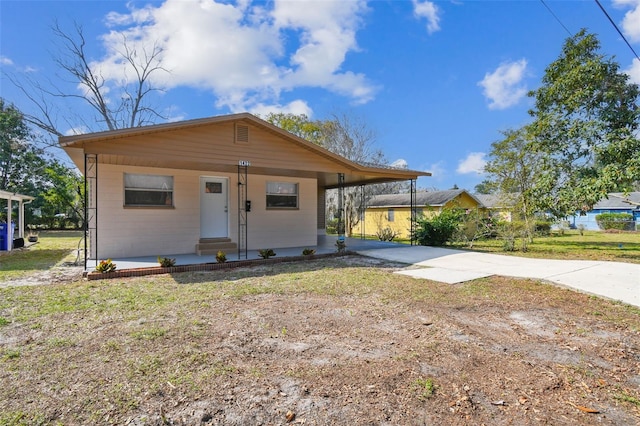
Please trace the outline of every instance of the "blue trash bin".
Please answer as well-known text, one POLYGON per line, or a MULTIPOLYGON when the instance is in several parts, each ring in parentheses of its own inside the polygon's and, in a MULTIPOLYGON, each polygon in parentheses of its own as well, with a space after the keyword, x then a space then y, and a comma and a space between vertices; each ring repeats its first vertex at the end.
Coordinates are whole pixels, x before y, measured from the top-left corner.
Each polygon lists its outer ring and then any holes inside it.
POLYGON ((12 244, 15 230, 15 223, 11 223, 10 235, 7 235, 8 227, 6 223, 0 223, 0 251, 7 251, 9 248, 9 244, 12 244))

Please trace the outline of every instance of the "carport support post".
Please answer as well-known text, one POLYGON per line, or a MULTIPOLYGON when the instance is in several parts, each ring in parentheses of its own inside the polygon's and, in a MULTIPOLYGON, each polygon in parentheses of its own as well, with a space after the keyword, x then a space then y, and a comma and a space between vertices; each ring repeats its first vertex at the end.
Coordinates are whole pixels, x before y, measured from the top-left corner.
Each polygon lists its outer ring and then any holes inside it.
POLYGON ((360 194, 361 200, 360 198, 359 219, 362 222, 360 227, 361 231, 360 236, 363 241, 366 234, 365 223, 366 207, 365 186, 360 184, 360 194))
POLYGON ((344 207, 343 203, 344 191, 344 174, 339 172, 338 177, 338 207, 337 211, 338 215, 338 230, 337 228, 338 236, 338 240, 344 240, 344 222, 343 218, 344 214, 344 207))
POLYGON ((417 215, 416 196, 416 187, 417 179, 410 179, 410 190, 411 218, 410 233, 410 237, 411 245, 414 245, 416 226, 417 215))

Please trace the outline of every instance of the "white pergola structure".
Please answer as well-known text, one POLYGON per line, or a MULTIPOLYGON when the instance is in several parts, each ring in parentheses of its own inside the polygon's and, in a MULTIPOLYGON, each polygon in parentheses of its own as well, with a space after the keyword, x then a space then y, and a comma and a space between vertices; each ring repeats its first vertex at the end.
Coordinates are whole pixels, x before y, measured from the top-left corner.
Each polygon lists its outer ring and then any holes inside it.
POLYGON ((6 234, 4 236, 5 241, 7 241, 7 250, 10 251, 13 247, 13 236, 10 217, 11 219, 13 208, 13 203, 17 202, 19 207, 18 212, 18 221, 17 225, 18 231, 18 238, 24 238, 25 232, 24 230, 25 226, 24 206, 32 202, 35 198, 31 196, 24 195, 0 190, 0 200, 6 200, 7 222, 5 229, 6 234))

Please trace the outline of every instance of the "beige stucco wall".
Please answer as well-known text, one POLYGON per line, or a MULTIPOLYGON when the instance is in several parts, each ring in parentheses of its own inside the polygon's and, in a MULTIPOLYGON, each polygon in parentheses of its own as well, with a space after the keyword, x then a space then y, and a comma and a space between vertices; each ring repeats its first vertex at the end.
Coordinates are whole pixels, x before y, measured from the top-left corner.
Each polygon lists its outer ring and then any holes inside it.
MULTIPOLYGON (((235 242, 238 236, 237 226, 238 218, 237 174, 172 169, 120 166, 100 164, 98 174, 98 259, 194 253, 200 237, 200 208, 199 189, 201 176, 228 177, 229 215, 229 238, 235 242), (174 208, 123 208, 123 177, 125 173, 169 175, 174 177, 174 208)), ((247 199, 252 200, 252 208, 248 215, 248 249, 315 246, 317 241, 317 185, 315 179, 288 178, 271 176, 251 175, 249 168, 247 199), (295 182, 299 184, 299 210, 266 210, 266 181, 295 182)))

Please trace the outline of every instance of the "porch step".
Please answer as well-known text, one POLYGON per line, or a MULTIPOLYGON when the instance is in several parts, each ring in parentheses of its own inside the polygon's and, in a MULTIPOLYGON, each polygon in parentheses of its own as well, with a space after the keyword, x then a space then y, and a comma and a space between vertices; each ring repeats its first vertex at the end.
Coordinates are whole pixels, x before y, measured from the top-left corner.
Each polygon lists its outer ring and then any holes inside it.
POLYGON ((196 255, 215 255, 221 250, 227 253, 237 249, 237 244, 233 242, 228 238, 201 238, 196 246, 196 255))

